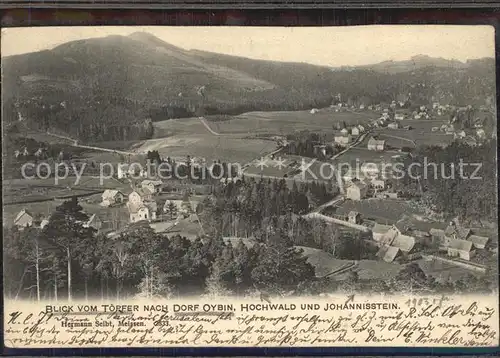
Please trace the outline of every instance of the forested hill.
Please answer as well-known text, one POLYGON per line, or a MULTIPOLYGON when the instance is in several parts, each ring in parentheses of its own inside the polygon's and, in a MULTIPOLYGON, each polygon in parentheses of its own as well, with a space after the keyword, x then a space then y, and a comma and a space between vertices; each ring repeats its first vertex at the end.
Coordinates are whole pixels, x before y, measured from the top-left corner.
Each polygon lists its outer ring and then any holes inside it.
POLYGON ((151 135, 149 119, 156 121, 170 118, 219 113, 234 114, 254 110, 293 110, 326 106, 340 93, 343 99, 358 103, 380 103, 410 96, 415 105, 433 100, 461 105, 480 105, 494 96, 494 60, 471 61, 461 66, 442 66, 428 58, 425 65, 406 72, 384 73, 373 68, 335 69, 307 64, 270 62, 197 51, 188 51, 169 44, 149 34, 137 33, 128 36, 111 36, 70 42, 49 50, 3 58, 3 120, 14 122, 21 118, 32 128, 65 133, 84 140, 123 140, 145 138, 151 135))

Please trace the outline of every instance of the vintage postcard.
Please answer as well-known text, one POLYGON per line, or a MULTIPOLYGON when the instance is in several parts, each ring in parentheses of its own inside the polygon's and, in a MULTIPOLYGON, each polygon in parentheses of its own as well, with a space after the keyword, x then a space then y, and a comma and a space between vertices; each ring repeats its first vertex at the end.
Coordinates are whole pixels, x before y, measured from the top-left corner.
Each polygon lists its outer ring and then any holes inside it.
POLYGON ((160 347, 488 347, 499 345, 497 167, 497 131, 494 28, 489 26, 382 26, 342 27, 67 27, 10 28, 1 30, 2 106, 4 325, 5 346, 13 348, 160 347))

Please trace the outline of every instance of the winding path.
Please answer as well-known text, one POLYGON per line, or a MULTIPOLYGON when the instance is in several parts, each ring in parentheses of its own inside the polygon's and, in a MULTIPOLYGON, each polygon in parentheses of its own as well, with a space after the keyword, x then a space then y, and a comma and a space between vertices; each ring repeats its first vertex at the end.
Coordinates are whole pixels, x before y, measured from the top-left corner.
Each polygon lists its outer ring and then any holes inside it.
POLYGON ((118 154, 129 155, 133 155, 137 154, 137 153, 125 151, 99 147, 84 145, 82 145, 78 144, 78 140, 69 137, 56 134, 48 132, 46 132, 46 134, 54 137, 70 141, 72 146, 75 147, 94 150, 99 151, 108 152, 118 154))
POLYGON ((206 128, 210 133, 216 136, 220 136, 221 134, 216 132, 209 126, 204 117, 199 117, 199 118, 201 122, 206 128))

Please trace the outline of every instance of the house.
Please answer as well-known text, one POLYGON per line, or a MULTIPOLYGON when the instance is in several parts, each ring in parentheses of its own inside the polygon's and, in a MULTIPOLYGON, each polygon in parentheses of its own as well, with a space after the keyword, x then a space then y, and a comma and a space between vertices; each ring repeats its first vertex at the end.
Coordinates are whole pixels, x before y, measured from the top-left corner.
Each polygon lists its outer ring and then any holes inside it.
POLYGON ((383 238, 389 231, 392 227, 391 225, 386 225, 377 223, 373 226, 372 230, 372 234, 374 241, 379 242, 381 242, 383 238))
POLYGON ((130 215, 130 222, 133 223, 143 220, 156 220, 156 216, 157 206, 156 202, 152 200, 152 194, 149 189, 145 188, 141 188, 133 191, 129 196, 127 205, 130 215))
POLYGON ((469 241, 473 243, 474 248, 479 249, 485 249, 487 244, 490 238, 476 235, 471 235, 466 239, 469 241))
POLYGON ((358 212, 354 211, 350 211, 348 215, 348 221, 355 224, 359 224, 361 221, 361 214, 358 212))
POLYGON ((162 186, 163 182, 160 180, 144 180, 141 182, 141 186, 142 188, 146 188, 153 194, 160 194, 162 191, 162 186))
POLYGON ((359 106, 360 111, 361 110, 364 110, 365 108, 365 107, 363 104, 359 106))
POLYGON ((319 112, 319 110, 315 108, 314 108, 310 110, 310 114, 317 114, 315 113, 319 112))
POLYGON ((438 102, 434 102, 432 106, 434 110, 435 109, 439 108, 440 104, 438 102))
POLYGON ((335 136, 334 138, 334 142, 342 146, 347 146, 351 141, 351 136, 349 135, 345 136, 335 136))
POLYGON ((439 131, 439 127, 432 127, 431 130, 433 132, 439 131))
POLYGON ((347 189, 346 195, 348 199, 354 200, 358 201, 366 197, 368 187, 367 186, 364 182, 358 181, 354 181, 347 189))
POLYGON ((361 133, 365 132, 365 130, 364 126, 360 125, 357 126, 359 133, 361 133))
POLYGON ((421 119, 421 115, 419 114, 415 114, 414 117, 414 119, 418 119, 416 120, 421 119))
POLYGON ((388 128, 395 129, 396 129, 400 128, 400 124, 397 122, 393 122, 388 124, 388 128))
POLYGON ((406 235, 399 233, 394 239, 390 245, 396 247, 400 250, 405 253, 410 253, 414 247, 415 245, 415 238, 411 236, 406 235))
POLYGON ((470 260, 474 253, 473 247, 473 243, 470 241, 458 239, 451 239, 448 245, 447 250, 447 254, 452 257, 458 257, 464 260, 470 260))
POLYGON ((376 255, 379 258, 386 262, 393 262, 394 260, 400 252, 399 248, 393 246, 387 245, 383 245, 379 250, 376 255))
POLYGON ((376 189, 381 190, 385 190, 386 186, 386 183, 384 179, 380 178, 378 178, 374 177, 371 181, 371 186, 376 189))
POLYGON ((94 214, 90 216, 89 220, 85 223, 82 225, 87 228, 93 227, 98 233, 102 227, 102 222, 99 217, 95 214, 94 214))
POLYGON ((143 204, 144 205, 136 206, 129 208, 130 214, 130 223, 134 223, 145 220, 149 221, 157 219, 156 218, 156 210, 155 206, 151 206, 143 204))
POLYGON ((347 128, 343 128, 340 132, 342 135, 347 136, 349 134, 349 130, 347 128))
POLYGON ((120 204, 124 202, 125 197, 123 193, 117 190, 114 190, 108 189, 103 192, 101 206, 105 206, 108 207, 116 204, 120 204))
POLYGON ((152 199, 152 192, 147 188, 138 188, 140 189, 135 189, 131 194, 130 192, 128 199, 128 203, 135 205, 145 201, 151 201, 152 199))
POLYGON ((385 140, 378 140, 372 137, 368 142, 367 147, 369 150, 382 151, 384 150, 385 146, 385 140))
POLYGON ((351 130, 351 134, 355 136, 357 136, 361 133, 360 132, 358 127, 353 127, 351 130))
POLYGON ((18 227, 19 228, 24 228, 33 226, 33 221, 34 217, 33 216, 30 212, 25 209, 22 209, 17 215, 14 220, 14 225, 18 227))
POLYGON ((398 114, 395 114, 395 120, 404 120, 404 114, 400 113, 396 113, 398 114))

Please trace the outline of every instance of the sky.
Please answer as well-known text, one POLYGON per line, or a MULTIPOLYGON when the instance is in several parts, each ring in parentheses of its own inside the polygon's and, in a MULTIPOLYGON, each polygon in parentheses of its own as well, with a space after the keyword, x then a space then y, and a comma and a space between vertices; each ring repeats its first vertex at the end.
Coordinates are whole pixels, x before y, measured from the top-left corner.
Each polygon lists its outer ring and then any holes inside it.
POLYGON ((173 45, 188 49, 195 49, 251 58, 278 61, 300 62, 328 66, 351 66, 371 64, 389 60, 406 60, 416 55, 425 55, 463 61, 470 59, 486 57, 494 57, 494 30, 492 26, 478 25, 372 25, 368 26, 334 27, 185 27, 157 26, 141 27, 137 26, 61 27, 2 28, 1 57, 49 49, 70 41, 114 35, 127 35, 139 31, 148 32, 173 45))

